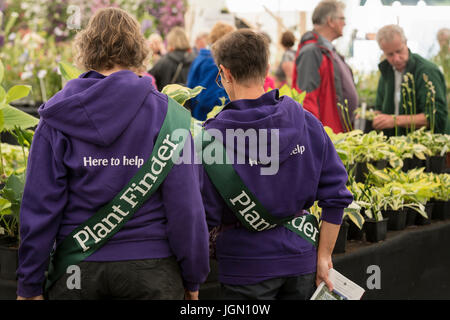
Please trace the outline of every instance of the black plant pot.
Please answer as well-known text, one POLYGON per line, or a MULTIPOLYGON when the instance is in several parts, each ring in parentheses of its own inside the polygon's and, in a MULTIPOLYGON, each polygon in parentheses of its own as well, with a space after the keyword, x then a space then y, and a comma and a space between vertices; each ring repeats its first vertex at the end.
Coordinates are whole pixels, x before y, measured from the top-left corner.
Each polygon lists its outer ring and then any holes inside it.
POLYGON ((368 132, 373 131, 372 122, 372 120, 369 120, 365 119, 364 133, 370 133, 368 132))
POLYGON ((407 211, 406 223, 406 227, 413 225, 415 225, 415 222, 417 214, 418 214, 417 211, 414 210, 410 208, 408 208, 407 211))
POLYGON ((388 218, 388 222, 387 229, 390 230, 401 230, 405 229, 406 225, 407 212, 404 208, 400 210, 387 210, 382 212, 383 217, 384 217, 388 218))
POLYGON ((450 201, 434 201, 434 203, 432 213, 432 219, 439 220, 443 220, 450 219, 450 201))
POLYGON ((349 225, 347 236, 347 240, 353 240, 362 241, 363 239, 364 233, 364 229, 359 229, 355 224, 351 222, 349 225))
POLYGON ((337 239, 335 245, 333 252, 333 254, 338 253, 344 253, 345 251, 346 244, 348 231, 349 227, 349 223, 345 221, 342 222, 337 239))
POLYGON ((428 201, 425 206, 425 210, 428 217, 428 218, 423 217, 421 214, 417 214, 415 224, 418 225, 427 225, 431 223, 432 216, 432 212, 434 204, 433 202, 428 201))
POLYGON ((15 240, 13 241, 3 238, 0 242, 0 279, 7 280, 16 280, 16 272, 18 265, 18 254, 17 243, 15 240))
POLYGON ((384 218, 385 219, 377 221, 373 219, 366 219, 364 226, 366 236, 366 240, 369 242, 377 242, 381 241, 386 240, 388 219, 384 218))
POLYGON ((377 160, 369 162, 376 168, 376 169, 381 170, 387 167, 388 163, 388 160, 384 159, 380 159, 382 160, 377 160))
POLYGON ((355 177, 355 181, 358 182, 364 183, 366 179, 366 176, 368 173, 367 163, 365 162, 357 162, 355 166, 355 170, 354 173, 355 177))
POLYGON ((409 158, 403 159, 404 164, 402 168, 403 171, 406 172, 413 169, 417 168, 426 167, 426 160, 422 160, 415 157, 411 158, 409 158))
POLYGON ((445 159, 446 160, 445 156, 431 156, 433 157, 428 157, 426 163, 426 172, 438 173, 442 173, 445 171, 446 163, 445 159))

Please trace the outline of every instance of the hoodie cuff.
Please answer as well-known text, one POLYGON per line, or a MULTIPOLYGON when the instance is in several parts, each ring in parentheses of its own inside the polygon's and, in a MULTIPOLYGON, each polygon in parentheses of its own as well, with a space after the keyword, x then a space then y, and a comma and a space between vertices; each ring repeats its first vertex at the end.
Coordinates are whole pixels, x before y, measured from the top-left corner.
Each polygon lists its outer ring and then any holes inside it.
POLYGON ((322 211, 321 220, 334 224, 339 225, 341 225, 344 211, 344 208, 322 208, 322 211))
POLYGON ((17 290, 16 292, 17 296, 20 296, 25 298, 29 298, 41 295, 43 294, 43 285, 41 284, 25 284, 19 281, 17 286, 17 290))
POLYGON ((200 284, 198 283, 188 282, 184 281, 184 285, 185 289, 187 289, 189 291, 198 291, 200 286, 200 284))

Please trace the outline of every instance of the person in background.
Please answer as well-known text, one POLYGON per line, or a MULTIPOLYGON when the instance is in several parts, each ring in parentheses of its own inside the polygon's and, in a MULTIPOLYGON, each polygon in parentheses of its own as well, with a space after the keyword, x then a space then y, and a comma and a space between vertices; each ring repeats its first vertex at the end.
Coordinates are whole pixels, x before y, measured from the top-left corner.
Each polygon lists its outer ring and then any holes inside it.
POLYGON ((149 36, 148 41, 149 46, 152 53, 151 60, 151 65, 153 65, 163 56, 167 53, 162 37, 157 33, 154 33, 149 36))
POLYGON ((296 53, 296 66, 293 73, 293 85, 296 90, 307 92, 303 104, 305 109, 312 113, 326 126, 330 127, 335 133, 344 132, 350 127, 354 120, 354 111, 358 106, 358 97, 351 69, 337 52, 331 42, 342 36, 346 18, 344 14, 345 5, 342 1, 330 0, 322 0, 313 11, 312 20, 314 26, 313 30, 305 33, 302 37, 296 53), (348 108, 348 112, 342 110, 340 106, 348 108))
POLYGON ((282 35, 280 42, 284 50, 280 63, 275 73, 275 87, 280 88, 286 84, 292 88, 292 77, 293 71, 295 64, 295 56, 296 52, 292 48, 296 42, 294 34, 290 31, 285 31, 282 35))
POLYGON ((450 135, 450 73, 450 28, 441 28, 437 33, 437 38, 440 48, 438 53, 432 61, 437 64, 443 73, 446 83, 448 110, 446 129, 445 133, 450 135))
POLYGON ((183 28, 179 27, 175 27, 167 34, 167 45, 168 53, 158 60, 158 61, 149 71, 155 78, 158 90, 161 91, 167 84, 177 84, 186 85, 188 73, 191 65, 195 57, 191 52, 188 38, 183 28))
POLYGON ((450 29, 448 28, 443 28, 438 31, 436 36, 439 44, 440 49, 434 60, 435 63, 443 68, 443 73, 445 74, 449 74, 450 76, 450 29))
POLYGON ((201 86, 205 88, 200 94, 188 101, 186 105, 191 109, 193 117, 201 121, 205 120, 207 115, 214 107, 222 104, 220 98, 224 97, 228 101, 228 97, 224 89, 217 86, 216 83, 216 78, 218 74, 218 70, 215 64, 209 47, 226 34, 235 30, 235 27, 223 22, 217 22, 211 30, 208 36, 208 47, 200 49, 200 52, 193 62, 189 71, 187 85, 190 88, 194 88, 197 86, 201 86))
MULTIPOLYGON (((269 47, 262 35, 249 29, 240 29, 225 36, 213 45, 212 51, 221 76, 217 83, 227 90, 230 101, 218 115, 205 123, 205 131, 220 131, 224 140, 220 142, 233 162, 232 169, 272 216, 282 220, 307 215, 305 208, 309 208, 317 199, 322 211, 322 224, 319 233, 318 249, 304 238, 281 225, 277 225, 252 232, 240 222, 238 215, 245 213, 245 221, 256 223, 257 213, 251 211, 252 205, 235 214, 221 196, 219 189, 230 185, 231 177, 227 174, 215 176, 202 167, 202 192, 208 225, 213 231, 217 226, 216 254, 223 299, 286 299, 305 300, 310 298, 318 284, 323 280, 331 290, 332 286, 327 274, 332 265, 331 255, 342 221, 343 211, 352 201, 352 195, 346 187, 347 173, 332 143, 320 122, 310 113, 305 111, 300 104, 286 96, 280 97, 278 89, 265 93, 264 83, 269 67, 269 47), (261 159, 250 159, 249 150, 259 148, 271 149, 276 144, 281 152, 273 162, 278 163, 278 170, 269 174, 261 174, 261 159), (227 139, 230 131, 256 132, 255 141, 237 138, 237 144, 227 139), (259 140, 260 130, 278 131, 277 138, 259 140), (295 150, 302 145, 308 151, 301 154, 295 150), (244 157, 246 163, 236 164, 236 157, 244 157), (235 148, 228 149, 228 143, 235 148)), ((212 164, 218 166, 218 172, 228 172, 219 167, 225 164, 212 164)), ((250 203, 245 197, 240 196, 238 201, 250 203)), ((237 190, 229 192, 241 193, 238 185, 237 190)))
MULTIPOLYGON (((77 228, 117 196, 139 170, 138 160, 148 161, 168 111, 168 97, 158 92, 151 84, 151 78, 137 76, 150 52, 138 22, 126 12, 118 8, 105 8, 98 11, 92 16, 86 29, 78 33, 75 42, 78 66, 88 71, 67 83, 64 88, 39 108, 40 120, 33 139, 28 162, 26 181, 20 212, 20 236, 17 299, 43 299, 43 285, 51 251, 55 243, 57 248, 77 228)), ((67 283, 70 272, 62 275, 48 291, 49 298, 82 300, 115 299, 197 299, 199 284, 206 280, 209 270, 208 233, 200 190, 198 171, 194 164, 181 163, 173 166, 159 187, 122 227, 102 246, 79 263, 80 288, 69 288, 67 283)), ((91 228, 85 226, 99 237, 106 237, 128 212, 116 205, 113 213, 91 228)), ((127 191, 125 199, 134 203, 135 194, 127 191)), ((79 241, 74 250, 75 254, 84 256, 79 241)), ((136 187, 143 193, 150 182, 146 183, 136 187)), ((87 240, 88 232, 80 236, 80 240, 87 240)))
POLYGON ((195 55, 196 56, 197 56, 202 48, 206 48, 208 44, 208 33, 206 32, 201 32, 196 36, 194 45, 193 50, 192 50, 195 55))
POLYGON ((395 127, 397 127, 397 134, 406 134, 406 129, 414 125, 416 129, 425 126, 430 127, 430 119, 435 119, 434 124, 434 132, 439 133, 445 132, 447 116, 446 86, 444 76, 436 65, 417 54, 411 52, 407 45, 407 40, 401 27, 397 25, 388 25, 381 28, 377 33, 377 41, 386 59, 379 64, 381 75, 378 84, 375 107, 379 112, 372 122, 372 127, 377 130, 382 130, 386 135, 391 136, 395 134, 395 127), (432 108, 426 108, 428 91, 424 75, 433 83, 435 95, 435 116, 432 118, 433 114, 432 108), (414 93, 402 95, 402 87, 407 84, 414 93), (411 113, 408 99, 411 95, 411 104, 416 106, 415 114, 411 113), (410 78, 404 76, 408 74, 412 75, 414 84, 410 78))

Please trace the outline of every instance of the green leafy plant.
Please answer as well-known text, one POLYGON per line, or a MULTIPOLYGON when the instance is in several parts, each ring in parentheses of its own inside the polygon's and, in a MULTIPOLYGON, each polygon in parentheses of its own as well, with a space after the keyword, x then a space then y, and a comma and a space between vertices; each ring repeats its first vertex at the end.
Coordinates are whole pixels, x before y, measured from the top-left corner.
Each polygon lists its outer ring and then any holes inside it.
POLYGON ((396 168, 386 168, 382 170, 377 170, 372 166, 368 165, 368 168, 371 173, 368 183, 378 188, 380 193, 383 194, 382 204, 384 208, 393 207, 393 201, 395 207, 407 207, 415 210, 426 218, 425 206, 426 202, 433 198, 438 188, 440 188, 441 184, 433 180, 431 175, 424 173, 424 168, 413 169, 406 172, 396 168))
POLYGON ((353 128, 349 112, 348 104, 348 100, 346 99, 345 98, 344 103, 346 105, 342 105, 339 101, 337 104, 341 111, 342 118, 344 122, 345 127, 347 131, 348 132, 353 130, 353 128))
POLYGON ((436 111, 435 94, 436 94, 434 86, 431 80, 429 80, 428 76, 425 74, 423 74, 423 78, 425 82, 425 85, 427 89, 426 103, 425 107, 426 115, 429 121, 430 125, 430 129, 432 134, 434 133, 436 118, 436 111))
MULTIPOLYGON (((31 90, 31 86, 21 85, 15 85, 6 92, 1 84, 0 87, 0 132, 8 131, 17 137, 18 141, 21 146, 23 158, 23 167, 20 171, 14 169, 6 175, 3 153, 2 147, 4 144, 0 143, 0 163, 1 179, 4 186, 0 193, 0 220, 2 223, 2 231, 11 237, 18 237, 19 211, 24 187, 25 177, 24 178, 26 163, 26 155, 25 148, 30 146, 33 134, 25 129, 36 126, 39 121, 38 119, 10 105, 11 102, 27 96, 31 90)), ((3 64, 0 59, 0 84, 3 82, 4 74, 3 64)))
POLYGON ((61 74, 62 78, 67 81, 78 78, 79 76, 82 72, 74 66, 71 64, 65 61, 61 61, 58 66, 59 69, 61 74))
MULTIPOLYGON (((279 90, 279 96, 287 96, 291 98, 297 102, 301 104, 303 104, 304 99, 306 95, 306 91, 301 92, 301 93, 296 90, 296 89, 291 87, 286 84, 277 90, 279 90)), ((270 88, 266 91, 269 92, 275 89, 270 88)))
POLYGON ((403 101, 402 105, 405 111, 405 114, 409 114, 411 118, 410 131, 408 132, 413 132, 415 129, 415 124, 412 118, 416 113, 416 98, 415 83, 413 75, 408 72, 403 76, 403 81, 401 85, 401 90, 403 101))
MULTIPOLYGON (((348 207, 344 209, 343 218, 343 219, 347 218, 353 223, 360 229, 362 229, 365 219, 360 213, 361 208, 357 202, 353 201, 348 207)), ((318 204, 317 200, 309 210, 310 213, 316 217, 317 221, 321 224, 321 218, 322 210, 318 205, 318 204)))
POLYGON ((204 89, 204 87, 198 86, 192 89, 178 84, 169 84, 164 87, 161 92, 167 95, 179 103, 179 104, 184 105, 186 101, 195 97, 204 89))

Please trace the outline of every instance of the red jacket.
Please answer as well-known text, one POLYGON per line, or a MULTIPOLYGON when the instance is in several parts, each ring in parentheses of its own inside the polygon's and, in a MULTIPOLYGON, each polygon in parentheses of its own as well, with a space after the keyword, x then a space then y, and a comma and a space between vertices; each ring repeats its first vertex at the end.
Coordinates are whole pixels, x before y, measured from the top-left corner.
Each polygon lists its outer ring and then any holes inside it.
POLYGON ((338 72, 334 65, 332 55, 329 49, 322 44, 321 38, 315 31, 311 31, 304 34, 298 47, 296 55, 296 62, 293 75, 293 87, 300 92, 307 91, 303 104, 304 108, 312 113, 321 121, 323 125, 331 128, 335 133, 344 132, 346 131, 341 111, 337 104, 339 100, 339 93, 336 93, 335 77, 340 75, 334 72, 338 72))

